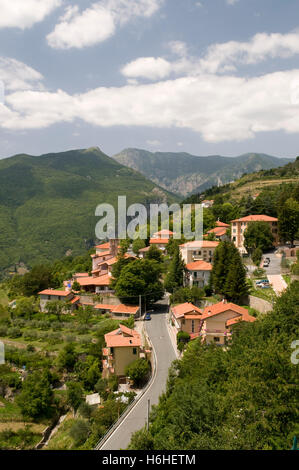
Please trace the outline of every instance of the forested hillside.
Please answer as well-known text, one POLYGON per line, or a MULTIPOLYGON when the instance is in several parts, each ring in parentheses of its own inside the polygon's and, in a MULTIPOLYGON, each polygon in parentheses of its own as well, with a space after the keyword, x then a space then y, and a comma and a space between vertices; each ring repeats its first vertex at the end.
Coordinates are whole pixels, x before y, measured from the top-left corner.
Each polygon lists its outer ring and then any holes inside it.
POLYGON ((149 432, 143 429, 134 435, 130 445, 130 449, 185 450, 221 449, 250 450, 291 449, 293 437, 299 432, 298 391, 298 366, 291 362, 291 356, 294 351, 291 347, 292 341, 298 340, 299 322, 299 282, 295 281, 282 296, 277 298, 273 312, 252 323, 236 324, 231 345, 227 350, 214 346, 201 344, 199 340, 191 341, 181 361, 176 361, 170 371, 166 393, 160 399, 160 403, 152 413, 149 432))
POLYGON ((104 154, 97 147, 86 150, 77 150, 61 153, 38 156, 19 155, 0 161, 0 271, 21 262, 29 266, 62 257, 70 250, 75 255, 83 252, 94 244, 96 219, 95 210, 98 204, 105 203, 116 205, 118 195, 126 195, 128 204, 135 202, 143 203, 168 201, 174 202, 176 197, 147 180, 140 174, 119 164, 104 154))

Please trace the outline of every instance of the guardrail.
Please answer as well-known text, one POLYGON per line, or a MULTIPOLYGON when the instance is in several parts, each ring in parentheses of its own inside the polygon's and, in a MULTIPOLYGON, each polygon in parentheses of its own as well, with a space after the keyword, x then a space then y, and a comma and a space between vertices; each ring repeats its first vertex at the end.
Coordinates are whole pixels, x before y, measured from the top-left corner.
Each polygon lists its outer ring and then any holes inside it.
POLYGON ((150 387, 155 377, 156 370, 157 364, 155 351, 151 342, 147 334, 147 337, 151 346, 153 352, 154 360, 152 363, 154 367, 152 369, 152 374, 150 379, 148 383, 138 397, 135 399, 133 401, 124 411, 120 416, 118 420, 110 427, 102 438, 97 444, 94 449, 95 450, 100 450, 104 444, 118 427, 119 427, 125 418, 129 413, 135 406, 150 387))

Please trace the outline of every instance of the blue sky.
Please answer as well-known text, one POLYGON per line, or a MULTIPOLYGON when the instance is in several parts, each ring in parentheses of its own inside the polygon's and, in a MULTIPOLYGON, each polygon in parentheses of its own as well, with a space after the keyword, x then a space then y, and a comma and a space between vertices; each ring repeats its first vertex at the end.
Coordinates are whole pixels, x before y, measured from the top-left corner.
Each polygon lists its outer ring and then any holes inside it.
POLYGON ((0 158, 19 153, 37 154, 97 146, 110 156, 128 147, 136 147, 156 151, 185 151, 197 155, 219 154, 232 156, 251 151, 262 152, 280 156, 298 156, 299 118, 299 0, 148 0, 41 0, 0 0, 0 78, 4 91, 0 104, 0 158))

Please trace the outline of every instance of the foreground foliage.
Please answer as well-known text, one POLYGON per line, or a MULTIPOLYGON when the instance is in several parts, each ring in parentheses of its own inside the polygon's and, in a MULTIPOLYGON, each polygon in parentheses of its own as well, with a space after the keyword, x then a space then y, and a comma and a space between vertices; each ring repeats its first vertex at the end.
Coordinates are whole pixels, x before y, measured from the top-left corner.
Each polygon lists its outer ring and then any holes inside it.
POLYGON ((216 346, 205 346, 197 340, 190 343, 181 361, 175 361, 170 371, 166 393, 160 399, 159 405, 152 412, 149 433, 144 429, 136 433, 131 440, 130 449, 184 450, 193 449, 257 449, 290 449, 294 435, 299 432, 298 423, 298 366, 291 362, 291 342, 298 339, 299 327, 299 282, 295 282, 288 289, 286 293, 277 299, 273 312, 253 323, 236 325, 231 346, 226 351, 216 346))

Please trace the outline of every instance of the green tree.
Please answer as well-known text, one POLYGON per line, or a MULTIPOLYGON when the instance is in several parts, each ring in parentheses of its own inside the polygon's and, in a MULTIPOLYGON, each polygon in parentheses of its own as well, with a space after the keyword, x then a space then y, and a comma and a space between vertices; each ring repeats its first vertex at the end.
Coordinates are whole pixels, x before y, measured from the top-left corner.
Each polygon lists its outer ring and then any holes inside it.
POLYGON ((22 413, 25 417, 35 418, 35 419, 49 414, 50 409, 53 402, 53 393, 47 372, 35 371, 27 377, 23 384, 21 392, 16 398, 16 402, 21 409, 22 413))
POLYGON ((134 304, 138 303, 138 296, 141 295, 145 298, 148 304, 150 304, 162 298, 164 293, 163 286, 160 280, 161 272, 161 266, 156 260, 138 259, 133 261, 123 268, 115 287, 116 295, 129 303, 134 304))
POLYGON ((299 237, 299 202, 292 198, 288 198, 279 211, 278 216, 278 222, 280 238, 285 242, 288 241, 293 244, 296 237, 299 237))
POLYGON ((173 257, 170 264, 168 272, 166 276, 164 285, 166 290, 169 292, 172 292, 177 289, 183 286, 184 278, 184 273, 185 265, 180 252, 179 247, 176 247, 173 257))
POLYGON ((75 346, 73 343, 69 343, 64 346, 64 347, 59 353, 57 360, 58 364, 60 368, 65 369, 69 371, 73 370, 75 364, 77 359, 77 355, 75 350, 75 346))
POLYGON ((38 265, 33 267, 31 271, 23 276, 22 282, 23 286, 23 294, 26 296, 32 296, 45 289, 51 287, 55 287, 51 270, 51 268, 44 265, 38 265))
POLYGON ((79 283, 76 281, 74 281, 72 285, 72 291, 76 292, 80 292, 81 291, 81 287, 79 283))
POLYGON ((244 233, 244 245, 249 252, 251 252, 257 248, 260 248, 264 253, 264 251, 273 247, 273 243, 274 239, 270 226, 267 222, 250 222, 247 227, 244 233))
POLYGON ((26 297, 20 298, 16 300, 16 306, 13 312, 14 316, 17 317, 23 317, 27 319, 32 319, 35 314, 38 313, 39 309, 38 308, 36 299, 32 296, 33 297, 26 297))
POLYGON ((145 241, 142 239, 138 238, 134 240, 132 244, 132 248, 133 252, 137 255, 139 254, 139 250, 145 247, 145 241))
POLYGON ((232 301, 238 303, 242 301, 248 294, 249 290, 246 278, 246 272, 239 253, 236 249, 231 260, 226 281, 224 285, 223 292, 227 300, 232 301))
POLYGON ((147 253, 146 254, 145 258, 151 260, 156 260, 157 262, 162 263, 163 261, 163 256, 161 250, 154 245, 151 245, 147 253))
POLYGON ((255 248, 251 256, 252 260, 256 266, 258 266, 260 265, 263 253, 260 247, 256 248, 255 248))
POLYGON ((143 385, 150 372, 150 363, 146 360, 142 358, 138 358, 140 359, 137 359, 129 365, 127 367, 125 371, 126 376, 133 380, 133 382, 135 386, 139 386, 143 385))
POLYGON ((81 384, 77 382, 67 382, 67 403, 72 407, 74 415, 76 411, 82 402, 83 392, 83 390, 81 384))

